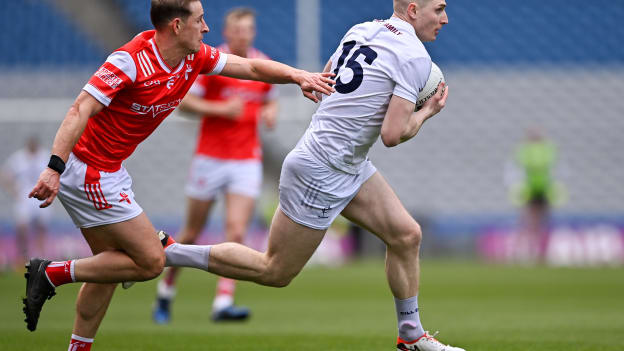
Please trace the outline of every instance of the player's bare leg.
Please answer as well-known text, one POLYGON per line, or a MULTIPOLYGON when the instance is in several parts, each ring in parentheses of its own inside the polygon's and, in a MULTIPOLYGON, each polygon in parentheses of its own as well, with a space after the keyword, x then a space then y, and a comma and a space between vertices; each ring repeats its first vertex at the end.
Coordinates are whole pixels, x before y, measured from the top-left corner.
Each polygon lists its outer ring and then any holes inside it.
POLYGON ((104 237, 107 243, 117 250, 107 250, 88 258, 76 260, 75 267, 75 281, 99 283, 116 283, 124 281, 143 281, 152 279, 158 276, 162 271, 165 259, 161 243, 154 234, 156 230, 145 214, 141 213, 138 217, 122 222, 90 228, 81 229, 88 242, 91 236, 104 237))
POLYGON ((140 281, 152 279, 161 274, 165 261, 164 254, 161 243, 154 234, 156 231, 144 213, 132 219, 118 223, 82 229, 83 235, 88 242, 99 242, 109 248, 91 257, 77 260, 55 262, 39 259, 32 259, 28 265, 27 278, 27 296, 24 300, 27 326, 29 330, 34 331, 36 327, 40 311, 46 298, 53 296, 55 287, 71 282, 114 283, 125 281, 140 281))
POLYGON ((239 244, 233 243, 222 243, 211 247, 208 271, 216 274, 234 279, 251 281, 264 285, 276 287, 283 287, 289 284, 294 277, 299 273, 321 242, 326 230, 319 230, 308 228, 293 221, 289 218, 278 208, 275 213, 270 227, 268 248, 267 252, 262 253, 239 244))
MULTIPOLYGON (((232 193, 226 193, 225 198, 226 219, 225 228, 225 241, 243 244, 246 233, 248 228, 248 224, 252 216, 255 205, 255 199, 249 196, 232 193)), ((213 304, 212 318, 214 321, 229 320, 244 320, 248 318, 249 314, 249 309, 244 307, 238 307, 234 305, 234 296, 236 281, 232 279, 219 276, 217 284, 215 298, 213 304)))
MULTIPOLYGON (((116 287, 117 283, 107 284, 84 283, 79 291, 76 303, 76 315, 72 334, 85 338, 94 338, 95 335, 109 305, 116 287)), ((85 237, 94 255, 107 250, 114 250, 116 246, 112 246, 101 236, 87 234, 85 237)))
POLYGON ((364 183, 356 196, 342 212, 345 217, 365 228, 379 237, 387 245, 386 258, 386 274, 390 288, 394 296, 398 322, 399 338, 397 345, 398 350, 437 350, 460 351, 461 349, 444 346, 423 330, 419 317, 417 296, 419 288, 419 252, 422 235, 420 227, 407 211, 384 178, 377 172, 364 183))
MULTIPOLYGON (((201 200, 187 197, 187 208, 184 226, 176 237, 178 243, 187 245, 194 244, 205 226, 211 209, 215 200, 201 200)), ((155 303, 152 316, 154 321, 159 324, 165 324, 169 322, 171 317, 171 304, 176 293, 175 282, 180 272, 180 267, 168 267, 163 275, 164 276, 158 284, 157 299, 155 303)))

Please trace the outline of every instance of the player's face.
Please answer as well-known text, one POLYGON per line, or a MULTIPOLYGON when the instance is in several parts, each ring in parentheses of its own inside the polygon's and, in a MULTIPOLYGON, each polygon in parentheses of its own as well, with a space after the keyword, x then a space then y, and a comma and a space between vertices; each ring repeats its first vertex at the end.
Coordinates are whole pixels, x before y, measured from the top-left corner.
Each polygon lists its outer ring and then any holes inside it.
POLYGON ((431 0, 423 7, 418 9, 417 13, 416 13, 415 30, 420 40, 424 42, 433 41, 437 38, 438 33, 443 26, 448 23, 448 17, 445 10, 446 6, 446 0, 431 0))
POLYGON ((191 13, 184 23, 180 32, 180 39, 183 45, 188 49, 190 53, 195 53, 199 51, 202 45, 203 35, 210 30, 204 20, 204 16, 203 8, 200 1, 194 1, 189 4, 189 6, 191 13))
POLYGON ((232 53, 241 56, 246 56, 247 51, 254 41, 256 33, 255 20, 253 16, 245 16, 238 19, 230 19, 224 29, 223 35, 232 53))

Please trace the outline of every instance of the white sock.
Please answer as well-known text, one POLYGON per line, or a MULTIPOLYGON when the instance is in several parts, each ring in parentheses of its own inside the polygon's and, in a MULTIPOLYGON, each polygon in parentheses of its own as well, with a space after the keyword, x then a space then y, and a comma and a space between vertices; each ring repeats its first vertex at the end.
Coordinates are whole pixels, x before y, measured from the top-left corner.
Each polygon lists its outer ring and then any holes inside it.
POLYGON ((170 286, 166 284, 165 280, 160 280, 157 287, 157 294, 158 298, 164 299, 171 300, 175 297, 176 293, 176 289, 175 286, 170 286))
POLYGON ((213 311, 221 311, 221 310, 233 305, 234 301, 233 297, 229 295, 220 295, 216 296, 213 302, 213 311))
POLYGON ((180 267, 189 267, 201 269, 206 271, 208 270, 209 256, 211 245, 186 245, 177 243, 173 243, 165 248, 166 261, 165 266, 180 267))
POLYGON ((402 340, 409 341, 413 341, 417 339, 425 333, 420 321, 418 306, 418 297, 416 296, 402 300, 395 298, 395 304, 397 316, 399 336, 402 340))

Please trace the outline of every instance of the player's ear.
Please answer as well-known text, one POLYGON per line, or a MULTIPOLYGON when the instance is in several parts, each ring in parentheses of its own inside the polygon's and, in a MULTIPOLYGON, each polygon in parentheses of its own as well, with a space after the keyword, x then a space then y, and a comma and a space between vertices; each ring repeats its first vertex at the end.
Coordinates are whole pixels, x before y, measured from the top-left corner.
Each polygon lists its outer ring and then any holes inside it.
POLYGON ((182 22, 180 18, 174 18, 171 22, 170 24, 174 33, 177 34, 179 34, 182 28, 182 22))
POLYGON ((407 15, 411 18, 416 18, 417 15, 419 10, 420 10, 416 1, 412 1, 408 4, 407 11, 407 15))

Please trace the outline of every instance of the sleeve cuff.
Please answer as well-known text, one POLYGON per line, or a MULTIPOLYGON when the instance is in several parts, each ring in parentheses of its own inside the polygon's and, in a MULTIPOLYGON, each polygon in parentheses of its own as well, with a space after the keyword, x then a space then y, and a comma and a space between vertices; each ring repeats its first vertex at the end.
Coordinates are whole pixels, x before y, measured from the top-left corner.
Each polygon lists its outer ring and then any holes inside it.
POLYGON ((208 75, 216 75, 220 74, 224 67, 227 61, 227 54, 220 52, 220 55, 219 60, 213 69, 208 75))
POLYGON ((83 87, 84 92, 85 91, 94 97, 94 98, 107 107, 109 106, 112 100, 100 91, 94 86, 88 83, 83 87))

